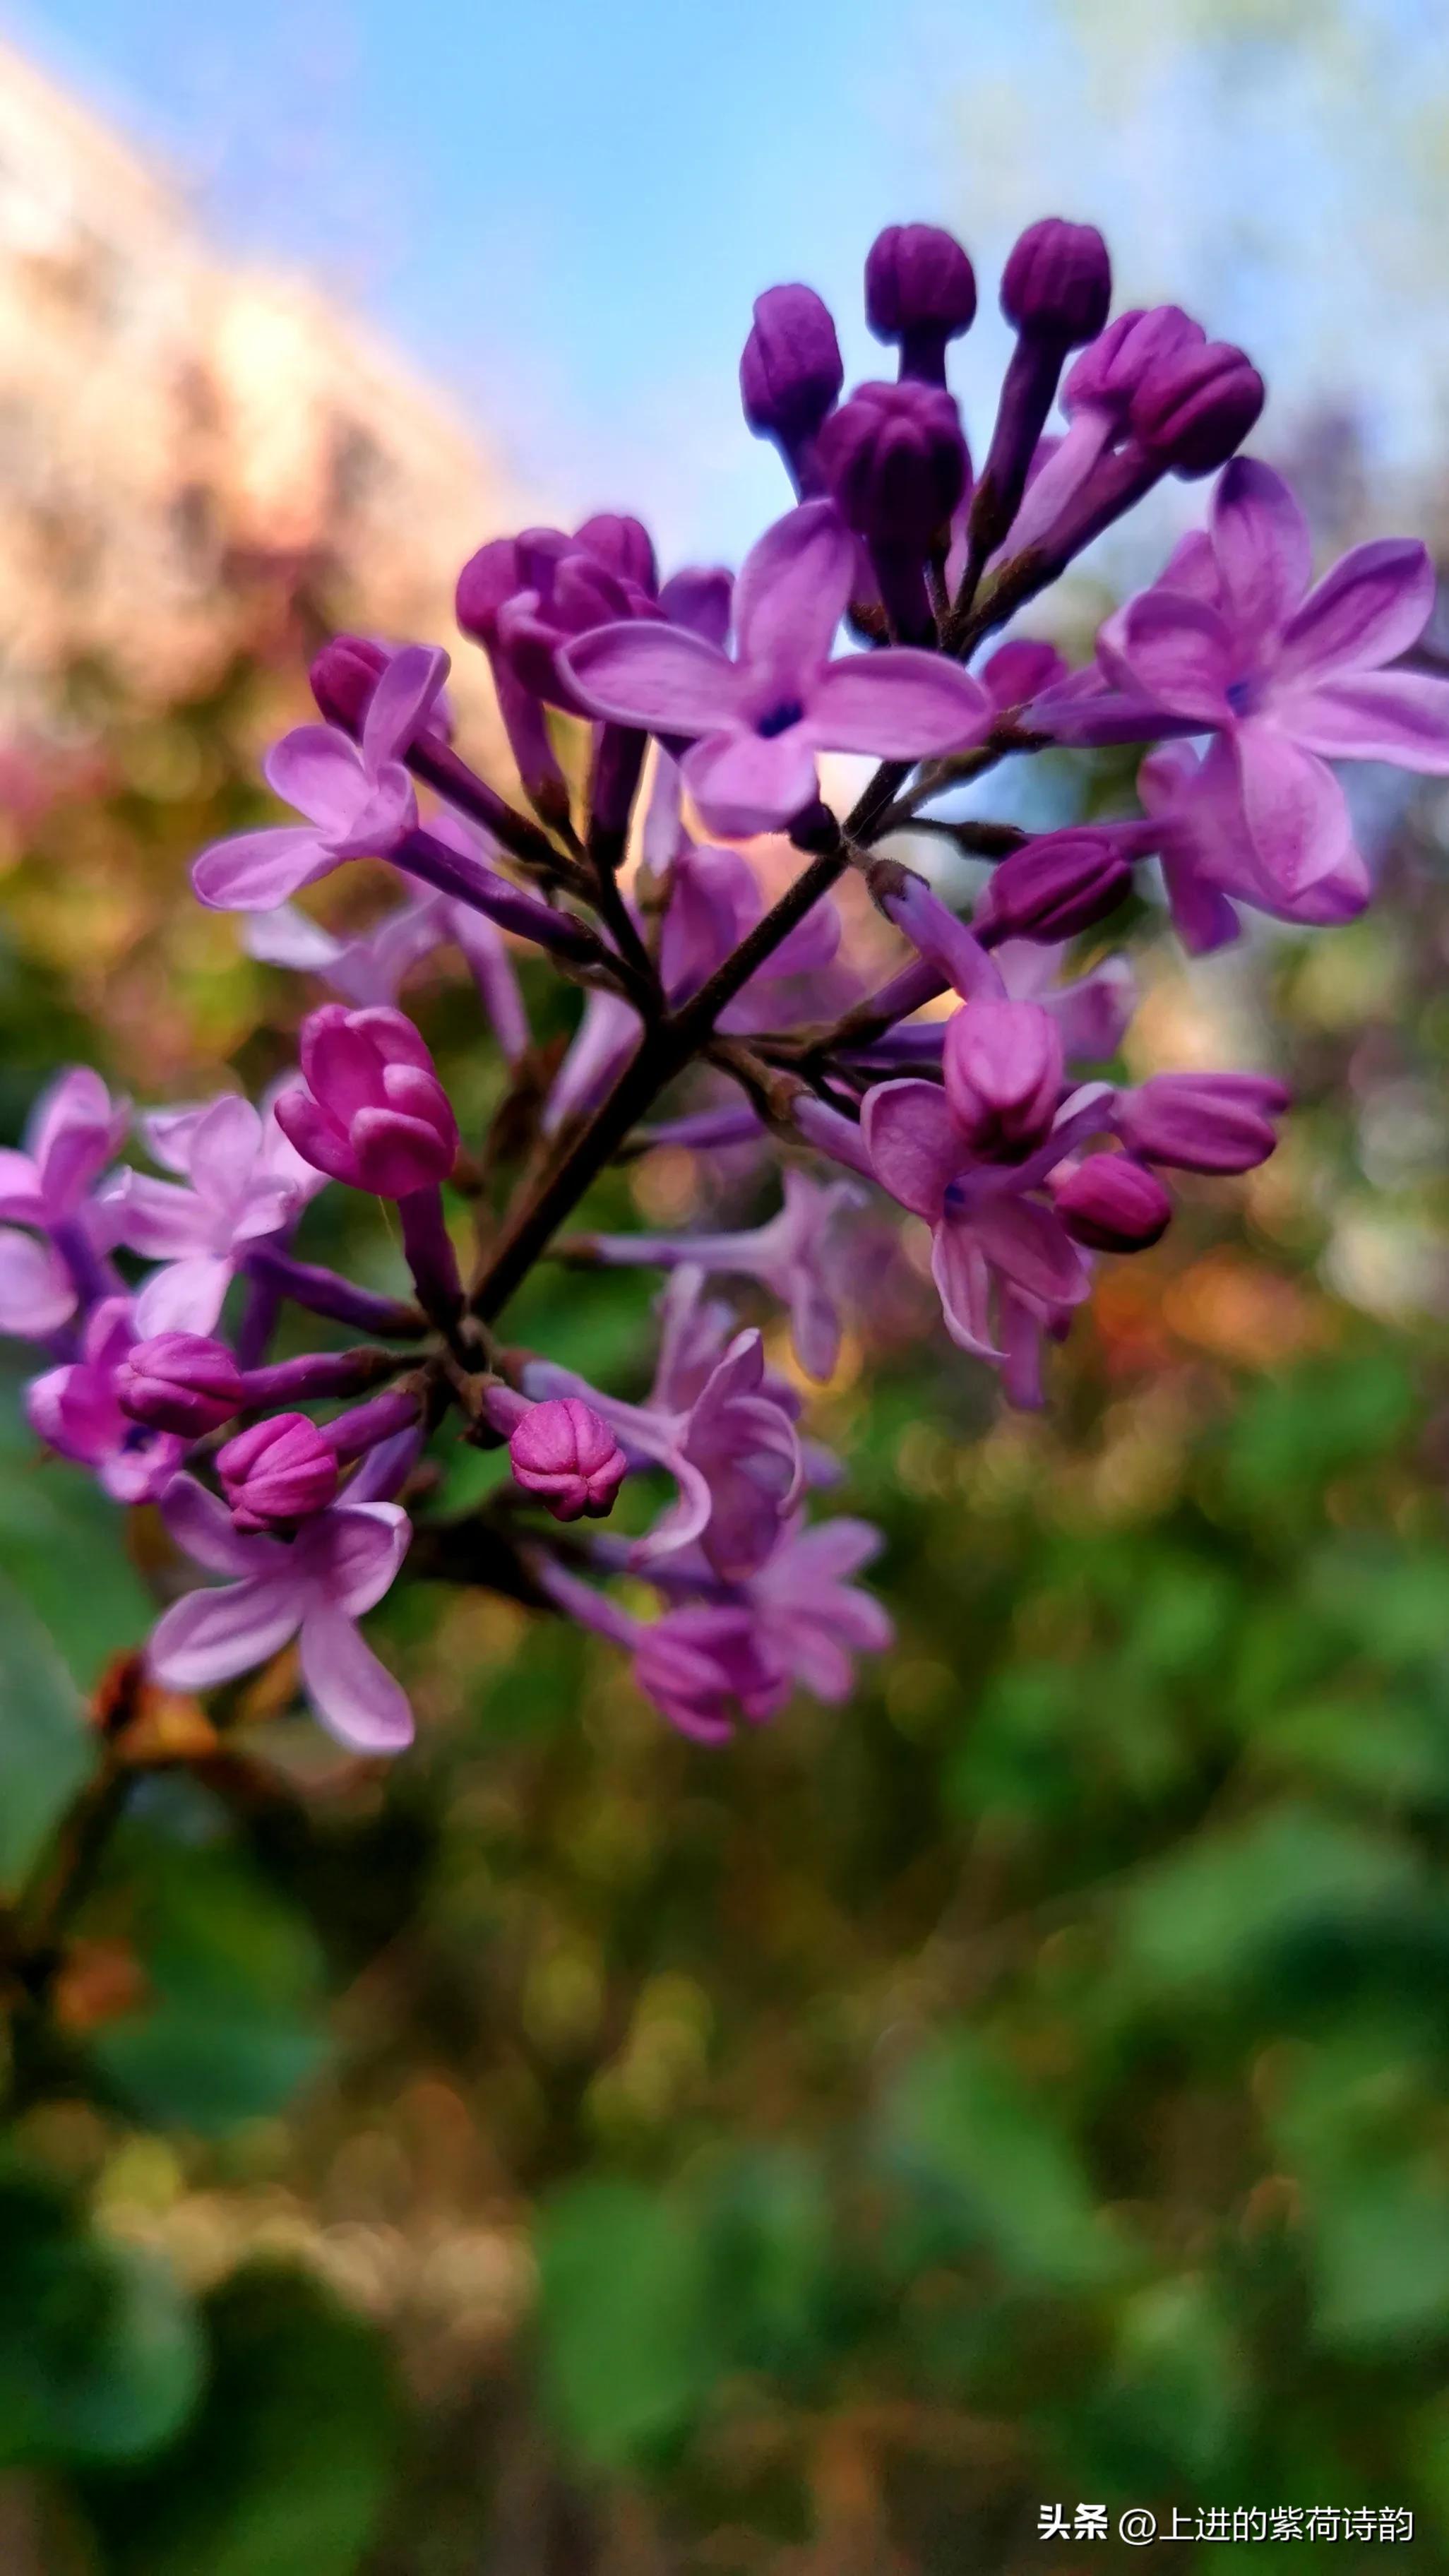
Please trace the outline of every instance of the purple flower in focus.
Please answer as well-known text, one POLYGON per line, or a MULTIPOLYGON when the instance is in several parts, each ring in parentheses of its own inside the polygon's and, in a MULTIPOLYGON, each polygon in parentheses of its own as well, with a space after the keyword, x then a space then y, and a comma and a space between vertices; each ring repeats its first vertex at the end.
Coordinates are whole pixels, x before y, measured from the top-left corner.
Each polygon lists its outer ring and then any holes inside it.
POLYGON ((833 1374, 840 1346, 841 1322, 828 1263, 830 1239, 844 1210, 859 1204, 861 1194, 851 1182, 822 1183, 792 1167, 783 1175, 784 1204, 775 1217, 757 1228, 673 1238, 635 1235, 589 1237, 591 1255, 612 1266, 695 1267, 706 1275, 755 1278, 788 1309, 796 1358, 807 1375, 823 1382, 833 1374))
POLYGON ((523 1490, 543 1501, 552 1515, 563 1522, 608 1516, 629 1468, 627 1458, 599 1413, 577 1397, 552 1398, 529 1406, 509 1438, 509 1455, 514 1477, 523 1490))
POLYGON ((448 655, 437 649, 411 645, 395 655, 373 689, 358 744, 329 724, 297 727, 272 748, 263 767, 273 793, 308 818, 303 824, 256 829, 211 845, 194 863, 191 880, 200 902, 214 909, 269 911, 350 858, 387 856, 418 822, 418 803, 402 757, 428 720, 448 670, 448 655))
POLYGON ((216 1457, 218 1475, 236 1527, 243 1532, 261 1532, 312 1516, 334 1501, 340 1472, 336 1452, 318 1426, 301 1413, 283 1413, 251 1425, 224 1445, 216 1457))
POLYGON ((1223 473, 1214 496, 1207 549, 1182 550, 1167 579, 1130 604, 1102 655, 1113 675, 1175 717, 1218 735, 1228 747, 1240 792, 1251 866, 1289 904, 1325 878, 1341 878, 1352 853, 1351 827, 1342 790, 1327 763, 1336 758, 1382 760, 1435 775, 1449 775, 1449 680, 1386 668, 1417 641, 1433 608, 1435 575, 1425 547, 1404 540, 1379 540, 1353 549, 1310 591, 1311 553, 1308 526, 1288 486, 1265 465, 1239 458, 1223 473))
POLYGON ((1346 839, 1337 863, 1292 894, 1259 863, 1247 822, 1240 776, 1230 745, 1219 736, 1202 758, 1184 742, 1164 743, 1144 760, 1137 775, 1138 796, 1152 825, 1174 928, 1190 954, 1206 954, 1239 936, 1238 904, 1302 925, 1328 926, 1352 920, 1366 907, 1372 890, 1367 866, 1351 839, 1346 839))
POLYGON ((224 1095, 213 1102, 178 1111, 154 1113, 143 1124, 154 1157, 185 1182, 159 1180, 128 1169, 119 1177, 112 1202, 119 1239, 132 1249, 164 1264, 142 1287, 136 1301, 137 1330, 144 1338, 173 1330, 209 1335, 218 1318, 231 1280, 252 1246, 286 1229, 321 1183, 298 1159, 270 1111, 266 1117, 237 1095, 224 1095))
POLYGON ((185 1442, 168 1433, 142 1427, 121 1408, 117 1384, 136 1335, 129 1299, 116 1296, 95 1306, 87 1319, 80 1358, 31 1381, 26 1393, 26 1412, 32 1428, 58 1454, 93 1469, 106 1493, 119 1502, 130 1504, 154 1499, 166 1490, 184 1455, 185 1442))
POLYGON ((404 1014, 382 1005, 353 1012, 335 1003, 312 1013, 301 1031, 301 1081, 278 1095, 277 1121, 302 1159, 318 1171, 379 1196, 399 1199, 436 1186, 451 1173, 459 1143, 456 1121, 425 1042, 404 1014))
POLYGON ((117 1400, 132 1420, 194 1440, 219 1428, 240 1411, 247 1398, 242 1373, 232 1352, 214 1338, 190 1332, 168 1331, 136 1342, 127 1352, 116 1376, 117 1400))
POLYGON ((404 1692, 362 1640, 355 1622, 385 1595, 398 1571, 412 1532, 406 1515, 394 1502, 370 1499, 364 1467, 343 1500, 304 1522, 291 1543, 239 1531, 221 1501, 187 1474, 174 1477, 163 1499, 163 1514, 176 1543, 205 1570, 234 1578, 220 1588, 192 1591, 164 1613, 149 1641, 148 1667, 159 1683, 178 1690, 204 1690, 265 1663, 298 1635, 303 1686, 320 1723, 349 1749, 366 1754, 397 1753, 413 1739, 413 1719, 404 1692))
POLYGON ((829 660, 830 648, 852 590, 855 544, 829 503, 815 500, 779 520, 748 556, 734 590, 738 659, 678 627, 652 623, 609 624, 568 647, 561 658, 584 703, 601 716, 691 742, 682 762, 684 781, 711 830, 738 837, 787 826, 815 797, 817 755, 830 750, 913 760, 952 752, 985 738, 991 705, 979 682, 939 656, 903 647, 829 660))
POLYGON ((873 242, 865 263, 865 299, 867 324, 877 338, 900 347, 900 378, 944 386, 947 343, 969 331, 977 310, 977 287, 972 263, 962 246, 943 228, 925 224, 905 224, 886 227, 873 242))

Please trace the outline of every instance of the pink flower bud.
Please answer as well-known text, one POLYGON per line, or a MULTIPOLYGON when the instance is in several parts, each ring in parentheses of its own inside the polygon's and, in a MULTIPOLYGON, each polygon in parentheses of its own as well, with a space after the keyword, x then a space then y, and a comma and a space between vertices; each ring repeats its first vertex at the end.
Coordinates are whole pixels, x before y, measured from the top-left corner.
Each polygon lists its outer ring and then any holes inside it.
POLYGON ((276 1415, 243 1431, 221 1449, 215 1463, 236 1527, 245 1532, 263 1532, 324 1510, 336 1496, 339 1474, 337 1456, 324 1434, 307 1416, 295 1413, 276 1415))
POLYGON ((303 1026, 301 1044, 302 1082, 278 1097, 276 1120, 298 1152, 318 1170, 382 1197, 401 1198, 438 1184, 450 1174, 459 1146, 454 1114, 423 1039, 403 1013, 383 1005, 350 1012, 343 1004, 329 1004, 314 1012, 303 1026))
POLYGON ((241 1372, 231 1352, 215 1338, 173 1330, 136 1343, 120 1362, 115 1382, 117 1399, 127 1415, 148 1427, 195 1439, 218 1428, 240 1410, 245 1397, 241 1372))
POLYGON ((1116 1116, 1117 1131, 1129 1152, 1149 1161, 1206 1173, 1240 1173, 1260 1165, 1275 1149, 1277 1141, 1271 1121, 1289 1108, 1291 1095, 1284 1086, 1268 1077, 1231 1074, 1159 1074, 1121 1097, 1116 1116))
POLYGON ((1041 1141, 1049 1128, 1061 1095, 1064 1060, 1061 1038, 1054 1018, 1041 1006, 1030 1001, 969 1001, 949 1022, 944 1039, 943 1070, 948 1101, 975 1152, 993 1160, 1015 1160, 1041 1141))
POLYGON ((1160 1239, 1172 1216, 1172 1200, 1157 1176, 1129 1156, 1101 1153, 1088 1156, 1077 1168, 1052 1185, 1053 1203, 1069 1234, 1079 1243, 1096 1250, 1125 1253, 1146 1249, 1160 1239))
POLYGON ((517 1484, 544 1503, 555 1518, 564 1521, 608 1515, 627 1470, 627 1460, 605 1420, 581 1399, 572 1396, 545 1400, 530 1407, 512 1433, 507 1446, 517 1484))
POLYGON ((1132 870, 1118 845, 1105 834, 1082 827, 1039 836, 999 863, 974 923, 979 936, 988 931, 994 941, 1016 936, 1052 943, 1075 936, 1113 911, 1131 886, 1132 870))

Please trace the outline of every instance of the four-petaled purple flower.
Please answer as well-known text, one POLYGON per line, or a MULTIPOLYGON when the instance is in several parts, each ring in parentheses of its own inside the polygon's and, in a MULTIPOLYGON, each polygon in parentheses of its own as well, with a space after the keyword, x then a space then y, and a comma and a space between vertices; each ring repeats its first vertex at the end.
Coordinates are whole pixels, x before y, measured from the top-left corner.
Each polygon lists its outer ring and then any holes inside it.
POLYGON ((737 659, 676 625, 640 621, 605 625, 564 649, 560 659, 581 700, 595 714, 691 744, 682 761, 684 780, 709 828, 737 838, 784 827, 801 814, 816 794, 818 753, 834 751, 913 760, 958 751, 985 738, 993 712, 984 688, 951 661, 905 646, 830 660, 831 646, 851 593, 856 560, 855 544, 830 503, 813 500, 776 522, 745 561, 734 590, 737 659))
POLYGON ((129 1300, 123 1296, 104 1299, 92 1308, 86 1323, 79 1357, 32 1380, 26 1392, 26 1415, 34 1431, 60 1455, 94 1470, 104 1490, 120 1503, 151 1501, 165 1491, 184 1454, 185 1442, 170 1433, 140 1426, 122 1407, 118 1391, 120 1374, 136 1334, 129 1300))
POLYGON ((136 1328, 143 1337, 176 1330, 208 1335, 217 1322, 230 1282, 252 1247, 283 1232, 321 1183, 295 1154, 270 1110, 265 1117, 237 1095, 224 1095, 215 1101, 176 1111, 154 1113, 142 1123, 153 1157, 178 1178, 164 1181, 128 1169, 119 1177, 113 1202, 119 1239, 131 1249, 164 1265, 147 1280, 136 1297, 136 1328))

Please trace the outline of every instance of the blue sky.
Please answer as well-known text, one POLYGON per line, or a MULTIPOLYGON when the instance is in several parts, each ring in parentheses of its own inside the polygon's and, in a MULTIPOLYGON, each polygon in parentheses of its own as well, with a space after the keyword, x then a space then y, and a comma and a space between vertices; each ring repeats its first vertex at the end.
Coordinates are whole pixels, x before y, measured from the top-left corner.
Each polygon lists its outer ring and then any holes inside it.
MULTIPOLYGON (((442 0, 412 11, 389 0, 44 0, 15 0, 6 23, 24 47, 167 160, 224 246, 304 265, 383 327, 478 419, 542 509, 638 506, 673 553, 734 551, 782 498, 777 468, 742 432, 733 378, 752 295, 777 278, 805 275, 836 304, 852 376, 874 372, 874 349, 858 320, 860 257, 880 223, 907 215, 952 221, 988 272, 1017 224, 1044 210, 1092 217, 1110 233, 1127 299, 1172 295, 1264 358, 1284 411, 1345 388, 1390 447, 1442 446, 1449 326, 1438 241, 1446 205, 1424 119, 1449 84, 1449 19, 1432 0, 717 0, 442 0)), ((985 433, 1002 334, 993 319, 973 333, 962 375, 973 434, 985 433)))

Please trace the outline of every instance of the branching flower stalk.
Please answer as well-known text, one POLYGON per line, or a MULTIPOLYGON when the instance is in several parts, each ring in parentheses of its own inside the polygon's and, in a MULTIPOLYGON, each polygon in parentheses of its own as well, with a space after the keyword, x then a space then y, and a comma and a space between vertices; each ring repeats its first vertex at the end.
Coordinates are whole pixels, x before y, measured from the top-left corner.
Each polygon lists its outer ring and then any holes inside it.
POLYGON ((644 525, 615 514, 490 542, 461 571, 457 623, 487 657, 527 812, 471 768, 453 743, 441 648, 336 637, 312 668, 319 717, 273 747, 265 775, 294 818, 213 844, 192 871, 201 902, 243 915, 252 953, 315 979, 296 1075, 256 1108, 234 1094, 139 1120, 152 1170, 120 1161, 133 1116, 84 1068, 61 1076, 0 1168, 0 1326, 41 1346, 27 1411, 40 1438, 93 1470, 118 1504, 158 1503, 178 1556, 218 1582, 175 1591, 146 1650, 150 1674, 174 1691, 210 1690, 297 1643, 303 1689, 322 1724, 360 1754, 395 1754, 412 1738, 412 1711, 358 1626, 400 1573, 490 1586, 608 1637, 667 1720, 705 1745, 777 1712, 797 1685, 830 1702, 849 1695, 854 1657, 889 1645, 886 1613, 856 1581, 878 1534, 810 1502, 837 1472, 727 1293, 741 1282, 783 1308, 801 1372, 823 1383, 836 1368, 855 1228, 888 1210, 926 1230, 946 1333, 1021 1406, 1042 1402, 1044 1357, 1090 1294, 1097 1264, 1157 1242, 1174 1214, 1166 1173, 1242 1174, 1271 1154, 1288 1095, 1269 1072, 1161 1073, 1133 1087, 1113 1070, 1135 1002, 1130 967, 1101 937, 1129 893, 1161 894, 1190 955, 1235 939, 1245 910, 1312 927, 1350 920, 1371 894, 1333 763, 1366 758, 1449 775, 1449 681, 1404 664, 1433 606, 1428 555, 1409 541, 1360 546, 1313 585, 1308 530, 1288 486, 1242 450, 1265 399, 1250 361, 1173 307, 1110 317, 1111 267, 1097 232, 1051 218, 1031 227, 1007 261, 1001 304, 1016 337, 985 465, 973 473, 946 361, 975 318, 977 282, 964 249, 935 227, 891 227, 866 261, 866 316, 900 369, 846 397, 833 319, 807 287, 761 296, 740 366, 746 420, 779 448, 796 496, 737 574, 687 567, 661 582, 644 525), (497 1338, 514 1295, 546 1257, 662 1275, 654 1382, 632 1398, 497 1338), (1012 621, 1163 476, 1214 480, 1207 515, 1149 588, 1106 621, 1082 669, 1012 621), (465 1155, 448 1090, 397 994, 417 962, 445 944, 462 953, 506 1077, 491 1133, 465 1155), (1043 750, 1141 744, 1138 811, 1041 833, 960 807, 991 769, 1043 750), (713 1220, 674 1235, 589 1231, 585 1201, 609 1167, 673 1142, 717 1177, 713 1220), (308 1204, 328 1184, 389 1204, 413 1297, 385 1297, 318 1264, 306 1246, 308 1204), (358 857, 390 866, 399 897, 360 937, 335 939, 295 899, 358 857), (512 1478, 471 1514, 439 1516, 421 1459, 456 1439, 507 1450, 512 1478), (536 1050, 514 964, 521 943, 584 995, 562 1063, 536 1050), (892 846, 902 832, 992 864, 968 921, 892 846), (834 890, 853 871, 899 945, 883 981, 845 955, 834 890), (354 1335, 352 1346, 268 1357, 286 1307, 354 1335), (602 1530, 622 1489, 649 1475, 669 1490, 640 1535, 602 1530), (824 801, 822 754, 876 764, 847 815, 824 801), (587 796, 572 796, 550 724, 590 727, 587 796), (769 840, 798 864, 768 905, 755 857, 769 840), (471 1207, 477 1244, 460 1262, 447 1194, 471 1207), (780 1206, 753 1224, 744 1212, 778 1167, 780 1206))

